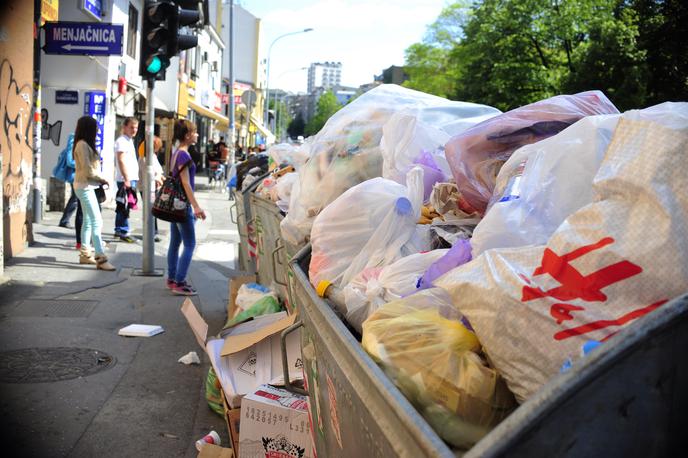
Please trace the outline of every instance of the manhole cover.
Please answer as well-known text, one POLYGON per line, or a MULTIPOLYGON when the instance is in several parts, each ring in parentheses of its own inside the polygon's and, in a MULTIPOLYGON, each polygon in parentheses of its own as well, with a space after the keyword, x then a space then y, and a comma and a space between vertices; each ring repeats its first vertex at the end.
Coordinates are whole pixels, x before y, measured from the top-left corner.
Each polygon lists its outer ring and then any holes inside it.
POLYGON ((88 376, 99 372, 114 366, 116 362, 115 358, 101 351, 83 348, 56 347, 54 348, 30 348, 8 351, 0 353, 0 382, 9 383, 36 383, 62 381, 88 376))
POLYGON ((13 315, 19 317, 47 317, 70 318, 87 318, 92 312, 98 304, 98 301, 80 300, 61 300, 51 299, 49 300, 25 300, 18 306, 13 315))

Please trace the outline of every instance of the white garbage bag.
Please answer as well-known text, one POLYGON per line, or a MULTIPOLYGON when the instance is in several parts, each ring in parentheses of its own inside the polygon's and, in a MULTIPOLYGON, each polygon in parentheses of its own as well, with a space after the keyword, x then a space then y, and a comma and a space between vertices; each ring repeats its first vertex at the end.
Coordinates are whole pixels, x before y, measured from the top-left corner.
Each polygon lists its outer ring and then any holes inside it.
POLYGON ((556 374, 567 360, 580 358, 580 350, 586 342, 611 340, 623 327, 633 323, 688 289, 688 192, 688 103, 665 103, 645 110, 630 111, 621 116, 592 185, 592 202, 576 211, 562 223, 545 245, 487 250, 477 258, 439 278, 434 284, 450 292, 454 304, 469 320, 491 361, 520 401, 525 400, 556 374))
MULTIPOLYGON (((383 127, 394 114, 408 108, 418 111, 452 103, 446 99, 394 85, 381 85, 365 93, 335 113, 315 136, 308 138, 301 151, 307 152, 309 159, 299 170, 299 186, 293 187, 288 214, 281 223, 282 239, 295 246, 301 246, 308 241, 314 219, 326 206, 351 187, 370 179, 382 176, 383 161, 380 144, 383 133, 383 127)), ((429 113, 425 118, 429 124, 435 118, 429 113)))
POLYGON ((544 244, 565 219, 580 208, 591 203, 593 198, 592 184, 621 115, 601 115, 586 117, 553 137, 519 148, 503 166, 498 176, 494 194, 487 212, 474 230, 471 245, 474 258, 488 249, 544 244))
POLYGON ((422 202, 422 170, 416 167, 409 171, 407 179, 408 186, 403 186, 393 181, 382 178, 376 178, 362 183, 350 189, 325 208, 315 219, 311 236, 312 251, 309 272, 310 281, 316 287, 324 280, 339 286, 347 285, 354 276, 368 267, 388 265, 400 258, 421 251, 428 250, 427 239, 421 240, 416 228, 422 202))
POLYGON ((409 255, 385 267, 374 267, 366 269, 355 276, 343 289, 346 308, 346 319, 349 324, 360 333, 362 323, 376 310, 383 305, 394 300, 407 296, 417 291, 417 287, 419 280, 427 269, 449 251, 448 249, 440 249, 409 255))

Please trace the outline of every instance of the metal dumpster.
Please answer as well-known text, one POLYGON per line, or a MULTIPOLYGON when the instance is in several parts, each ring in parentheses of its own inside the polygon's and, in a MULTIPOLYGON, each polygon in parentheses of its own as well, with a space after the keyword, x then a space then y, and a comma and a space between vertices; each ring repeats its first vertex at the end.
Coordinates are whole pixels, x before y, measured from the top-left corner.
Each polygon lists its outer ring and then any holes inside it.
MULTIPOLYGON (((688 443, 688 435, 683 434, 683 418, 688 410, 688 358, 688 294, 668 303, 645 318, 628 326, 614 338, 578 363, 567 373, 556 377, 466 453, 465 457, 504 456, 576 456, 585 457, 598 455, 631 456, 681 456, 688 443)), ((326 457, 345 456, 453 456, 453 453, 365 352, 358 341, 335 312, 334 306, 317 296, 307 277, 311 249, 307 245, 289 263, 294 276, 294 300, 301 320, 292 327, 302 326, 302 351, 317 453, 326 457)))
POLYGON ((265 174, 255 181, 244 191, 237 191, 235 194, 235 200, 233 204, 230 208, 230 218, 232 223, 236 224, 240 239, 238 250, 238 268, 245 272, 256 273, 256 265, 255 258, 249 255, 249 226, 253 225, 249 197, 261 181, 269 174, 265 174))

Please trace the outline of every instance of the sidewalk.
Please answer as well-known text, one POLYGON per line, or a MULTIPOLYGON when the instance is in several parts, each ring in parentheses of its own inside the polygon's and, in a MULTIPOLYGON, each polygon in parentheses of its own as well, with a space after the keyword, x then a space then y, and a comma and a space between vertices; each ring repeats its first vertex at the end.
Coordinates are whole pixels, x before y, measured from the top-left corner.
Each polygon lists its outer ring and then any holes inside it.
MULTIPOLYGON (((103 208, 104 236, 109 245, 106 252, 118 271, 106 272, 78 263, 78 253, 74 246, 74 230, 57 227, 60 213, 49 212, 42 223, 34 225, 35 244, 6 264, 5 273, 11 280, 0 288, 0 375, 2 431, 11 433, 13 456, 144 456, 149 457, 196 456, 195 441, 214 428, 226 444, 228 440, 224 419, 210 411, 205 400, 204 385, 209 363, 179 310, 184 298, 172 295, 165 287, 164 277, 137 277, 130 274, 141 265, 141 245, 113 241, 114 209, 103 208), (81 356, 60 353, 62 348, 99 350, 113 358, 109 368, 88 376, 56 381, 85 362, 81 356), (165 333, 149 338, 126 338, 116 335, 119 329, 131 323, 156 324, 164 327, 165 333), (39 352, 48 348, 58 356, 32 362, 7 352, 20 349, 35 349, 39 352), (190 351, 196 351, 202 359, 202 366, 184 366, 176 360, 190 351)), ((234 243, 239 240, 236 228, 230 226, 226 193, 198 191, 198 197, 210 218, 197 224, 197 248, 188 278, 200 292, 192 299, 210 325, 210 333, 216 333, 224 323, 228 293, 227 278, 233 274, 234 243)), ((169 223, 159 222, 163 241, 156 244, 155 267, 166 267, 167 231, 169 223)), ((134 211, 132 221, 134 235, 141 233, 141 211, 134 211)))

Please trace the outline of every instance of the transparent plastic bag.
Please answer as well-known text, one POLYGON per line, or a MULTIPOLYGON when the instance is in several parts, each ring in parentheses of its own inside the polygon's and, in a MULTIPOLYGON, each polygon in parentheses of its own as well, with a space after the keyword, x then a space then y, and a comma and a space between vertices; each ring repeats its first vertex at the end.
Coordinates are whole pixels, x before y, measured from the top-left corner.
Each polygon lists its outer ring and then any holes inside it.
MULTIPOLYGON (((307 139, 302 148, 310 158, 299 170, 299 185, 293 188, 288 214, 281 223, 282 238, 291 244, 299 247, 308 241, 314 219, 324 208, 347 190, 360 183, 381 176, 383 161, 380 144, 383 133, 383 127, 394 114, 406 109, 421 110, 425 107, 431 107, 452 102, 441 98, 395 85, 380 85, 362 95, 333 115, 316 135, 307 139)), ((434 118, 431 112, 425 118, 429 124, 434 118)))
POLYGON ((508 414, 515 405, 514 399, 495 370, 490 368, 480 356, 480 344, 474 333, 467 329, 461 321, 462 316, 452 305, 449 295, 441 289, 432 288, 384 305, 371 315, 363 324, 362 346, 385 371, 404 394, 445 440, 457 447, 468 448, 475 443, 508 414), (442 428, 449 421, 460 428, 442 428))
POLYGON ((367 267, 388 265, 400 258, 430 248, 419 240, 416 224, 419 218, 422 201, 422 169, 414 168, 409 173, 407 179, 408 187, 383 178, 369 180, 350 189, 325 208, 317 217, 313 225, 311 240, 312 251, 309 272, 310 281, 316 287, 324 280, 339 286, 344 286, 356 275, 367 267))
POLYGON ((308 153, 307 148, 305 149, 301 148, 301 145, 294 145, 286 143, 280 143, 272 146, 267 150, 267 154, 276 166, 287 165, 292 165, 297 169, 305 163, 308 159, 308 153))
POLYGON ((515 109, 487 120, 452 138, 446 145, 446 156, 460 192, 470 205, 483 214, 494 190, 496 178, 502 166, 517 148, 552 136, 586 116, 604 114, 618 114, 618 111, 601 91, 589 91, 573 95, 560 95, 515 109))
POLYGON ((365 270, 354 277, 343 289, 346 308, 346 321, 360 333, 362 323, 372 313, 387 302, 398 299, 416 292, 419 279, 429 266, 445 255, 449 250, 441 249, 406 256, 391 264, 382 268, 376 267, 365 270))
POLYGON ((384 125, 381 146, 383 158, 383 177, 405 184, 405 176, 409 168, 418 163, 421 155, 426 154, 438 157, 434 160, 445 176, 451 176, 451 171, 444 155, 444 145, 451 137, 477 124, 501 113, 497 108, 466 102, 460 102, 439 98, 428 100, 428 105, 415 109, 406 109, 393 115, 384 125))
POLYGON ((475 257, 488 249, 544 244, 567 217, 584 206, 591 203, 593 198, 592 183, 603 159, 620 115, 588 116, 554 136, 536 143, 519 148, 504 165, 498 175, 494 194, 484 217, 474 230, 471 243, 475 257))

